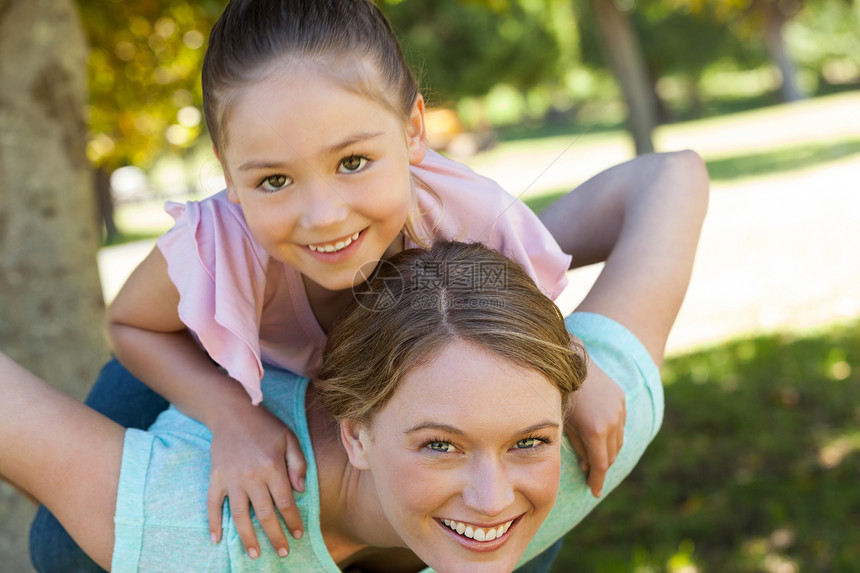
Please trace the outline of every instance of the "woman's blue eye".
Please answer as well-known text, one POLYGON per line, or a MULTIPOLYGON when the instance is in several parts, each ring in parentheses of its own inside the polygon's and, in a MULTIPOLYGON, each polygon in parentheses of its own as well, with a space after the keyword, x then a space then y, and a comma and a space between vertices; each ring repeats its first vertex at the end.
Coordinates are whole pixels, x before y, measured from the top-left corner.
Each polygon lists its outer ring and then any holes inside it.
POLYGON ((358 155, 353 155, 342 160, 340 166, 340 170, 344 172, 351 173, 357 172, 364 168, 368 162, 368 158, 358 155))
POLYGON ((267 191, 276 191, 281 189, 288 185, 292 180, 286 175, 279 174, 277 175, 272 175, 267 177, 261 182, 260 186, 267 191))
POLYGON ((516 443, 516 447, 520 449, 530 449, 536 447, 542 443, 541 439, 535 438, 528 438, 520 440, 516 443))
POLYGON ((445 453, 452 451, 454 448, 450 443, 442 441, 434 441, 428 443, 427 447, 436 452, 440 452, 445 453))

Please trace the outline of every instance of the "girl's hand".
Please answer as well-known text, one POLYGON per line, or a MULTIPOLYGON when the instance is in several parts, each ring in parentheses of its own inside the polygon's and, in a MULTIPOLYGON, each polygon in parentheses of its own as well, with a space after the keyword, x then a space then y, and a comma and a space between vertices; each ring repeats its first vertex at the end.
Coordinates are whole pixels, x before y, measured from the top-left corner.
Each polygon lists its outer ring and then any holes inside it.
POLYGON ((279 513, 294 538, 301 538, 304 528, 291 490, 303 491, 307 466, 297 438, 283 422, 263 407, 249 406, 238 413, 232 412, 212 427, 211 464, 210 481, 207 504, 211 537, 215 544, 221 540, 222 505, 225 497, 229 498, 231 512, 237 532, 252 560, 260 555, 260 548, 251 519, 250 506, 277 554, 285 558, 289 551, 289 545, 278 517, 279 513))
POLYGON ((589 362, 587 376, 581 388, 571 396, 572 405, 565 422, 565 431, 579 459, 583 469, 587 474, 587 481, 595 498, 600 496, 607 471, 614 462, 623 442, 626 417, 625 396, 623 390, 593 363, 589 362))

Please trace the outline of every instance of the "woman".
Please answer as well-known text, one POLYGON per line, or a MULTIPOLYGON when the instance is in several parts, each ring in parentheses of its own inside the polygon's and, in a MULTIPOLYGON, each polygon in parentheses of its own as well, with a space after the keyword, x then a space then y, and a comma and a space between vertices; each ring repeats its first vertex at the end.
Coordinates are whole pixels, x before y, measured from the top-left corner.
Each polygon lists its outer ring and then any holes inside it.
MULTIPOLYGON (((206 542, 207 430, 170 409, 148 433, 124 429, 43 384, 5 358, 0 363, 0 471, 45 503, 96 561, 115 570, 260 570, 269 568, 331 570, 357 563, 370 570, 415 570, 418 559, 439 570, 497 569, 505 572, 536 555, 576 524, 596 503, 569 447, 561 450, 564 397, 581 375, 577 357, 560 337, 566 334, 555 308, 532 286, 514 289, 519 268, 506 262, 505 280, 471 285, 463 278, 483 266, 472 250, 458 259, 446 244, 417 272, 406 267, 398 301, 401 319, 393 320, 393 309, 361 305, 333 331, 319 392, 307 391, 308 417, 304 418, 306 383, 276 371, 267 374, 268 407, 294 427, 311 462, 307 492, 297 500, 308 528, 304 538, 291 544, 291 555, 282 559, 266 547, 258 560, 249 560, 226 519, 225 542, 213 547, 206 542), (380 324, 369 338, 354 340, 348 324, 380 324), (382 382, 397 384, 356 395, 376 373, 382 382), (335 424, 319 410, 322 402, 341 424, 335 424), (384 372, 396 356, 404 360, 397 370, 384 372), (456 329, 449 316, 468 310, 456 329), (415 285, 446 290, 447 295, 417 289, 415 285), (184 466, 171 455, 178 447, 184 466), (343 409, 342 404, 363 406, 357 410, 343 409), (457 264, 462 274, 447 274, 457 264)), ((667 335, 685 291, 706 203, 707 181, 703 175, 695 193, 682 193, 669 186, 647 195, 576 197, 617 231, 617 242, 598 281, 568 323, 601 369, 626 390, 628 411, 624 448, 607 476, 606 492, 630 470, 659 425, 661 398, 655 363, 660 363, 667 335)), ((379 287, 398 283, 383 275, 379 287)))

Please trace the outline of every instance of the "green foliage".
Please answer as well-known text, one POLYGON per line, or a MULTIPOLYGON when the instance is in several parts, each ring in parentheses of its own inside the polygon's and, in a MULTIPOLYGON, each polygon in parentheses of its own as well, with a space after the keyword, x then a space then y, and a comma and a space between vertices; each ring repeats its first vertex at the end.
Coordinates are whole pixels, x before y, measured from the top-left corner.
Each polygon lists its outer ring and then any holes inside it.
POLYGON ((93 164, 111 169, 127 164, 145 167, 166 150, 178 151, 191 146, 204 129, 199 111, 202 101, 199 78, 206 39, 212 25, 226 3, 222 0, 195 1, 185 0, 148 0, 130 3, 117 0, 107 0, 102 2, 78 2, 80 13, 91 47, 88 70, 90 95, 88 155, 93 164))
POLYGON ((508 84, 520 90, 526 90, 558 76, 559 49, 548 20, 544 2, 441 0, 405 0, 400 2, 380 4, 401 40, 409 64, 420 74, 426 96, 437 103, 445 103, 469 96, 482 96, 497 84, 508 84))
POLYGON ((822 84, 839 84, 855 81, 860 75, 860 3, 856 0, 829 0, 831 1, 808 2, 805 9, 798 15, 787 31, 787 36, 797 62, 806 69, 821 77, 822 84))
POLYGON ((688 564, 703 572, 806 571, 856 571, 860 560, 860 531, 856 527, 856 516, 860 514, 860 490, 856 486, 860 468, 860 407, 860 323, 852 323, 806 338, 778 335, 739 340, 668 360, 663 369, 667 409, 662 430, 629 478, 598 507, 593 515, 568 535, 555 571, 603 572, 622 571, 678 571, 688 564))

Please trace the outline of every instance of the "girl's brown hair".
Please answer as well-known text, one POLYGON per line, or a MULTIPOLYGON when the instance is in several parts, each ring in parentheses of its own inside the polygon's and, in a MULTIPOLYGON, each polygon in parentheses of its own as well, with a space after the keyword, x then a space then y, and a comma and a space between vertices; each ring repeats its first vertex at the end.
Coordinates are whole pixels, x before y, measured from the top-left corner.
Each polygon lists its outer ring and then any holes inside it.
MULTIPOLYGON (((243 88, 259 81, 278 68, 306 64, 317 65, 342 85, 383 105, 405 121, 409 119, 419 94, 419 84, 404 58, 400 44, 385 16, 371 0, 231 0, 211 31, 202 71, 204 114, 210 137, 217 152, 222 154, 228 142, 226 121, 233 104, 243 88)), ((410 211, 404 229, 407 236, 417 244, 426 247, 433 229, 416 229, 415 213, 410 211)), ((442 203, 434 190, 417 180, 437 202, 442 203)))
POLYGON ((440 241, 428 249, 409 249, 381 264, 377 274, 357 297, 357 303, 332 330, 324 351, 323 364, 316 386, 325 408, 337 421, 350 420, 371 424, 376 414, 394 394, 401 380, 413 368, 428 361, 455 339, 463 340, 489 351, 518 366, 538 372, 559 389, 564 405, 570 393, 579 388, 586 373, 585 350, 573 343, 558 307, 541 292, 520 265, 480 244, 440 241))
POLYGON ((379 101, 406 119, 409 115, 419 93, 418 82, 406 63, 400 45, 384 15, 371 0, 232 0, 212 29, 203 65, 202 80, 205 119, 214 147, 220 152, 226 144, 224 121, 239 90, 259 80, 278 66, 302 60, 323 65, 336 76, 345 71, 348 77, 342 78, 354 89, 379 101), (366 64, 372 64, 372 70, 363 69, 366 64))

